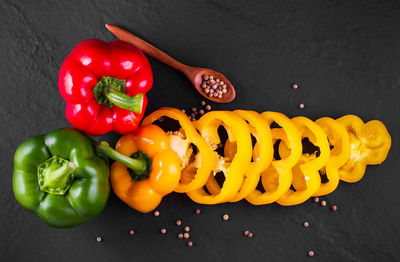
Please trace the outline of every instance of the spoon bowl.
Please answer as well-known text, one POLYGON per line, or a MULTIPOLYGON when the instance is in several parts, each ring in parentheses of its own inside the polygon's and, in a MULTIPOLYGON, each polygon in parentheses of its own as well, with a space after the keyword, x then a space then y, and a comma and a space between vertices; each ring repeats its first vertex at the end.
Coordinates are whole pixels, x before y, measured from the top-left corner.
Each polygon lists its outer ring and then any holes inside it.
POLYGON ((203 96, 209 100, 219 103, 225 103, 230 102, 234 99, 236 94, 232 84, 231 83, 224 75, 216 71, 211 69, 194 67, 188 67, 190 68, 186 70, 190 72, 185 73, 187 76, 191 81, 196 90, 203 96), (212 76, 215 78, 218 78, 226 84, 227 88, 227 93, 223 94, 222 98, 220 98, 212 96, 211 97, 207 94, 206 94, 201 86, 203 80, 202 76, 206 74, 212 76))
POLYGON ((107 24, 106 23, 105 27, 119 39, 134 45, 140 49, 144 53, 168 65, 186 75, 198 92, 205 98, 214 102, 221 103, 226 103, 232 101, 235 97, 236 93, 234 88, 230 81, 226 77, 220 73, 214 70, 205 68, 193 67, 183 64, 147 42, 142 39, 123 29, 113 25, 107 24), (202 81, 202 75, 207 74, 214 77, 222 80, 227 86, 227 93, 223 94, 221 98, 216 97, 212 96, 212 97, 205 93, 201 87, 202 81))

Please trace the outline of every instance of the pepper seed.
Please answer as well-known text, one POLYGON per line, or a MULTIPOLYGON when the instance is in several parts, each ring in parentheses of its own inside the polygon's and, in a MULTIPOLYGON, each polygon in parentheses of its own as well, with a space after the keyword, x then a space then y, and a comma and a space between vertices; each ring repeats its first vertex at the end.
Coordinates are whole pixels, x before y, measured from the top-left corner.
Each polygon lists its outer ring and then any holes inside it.
POLYGON ((203 99, 203 101, 201 101, 201 105, 203 106, 207 104, 206 103, 203 99))
POLYGON ((207 74, 203 74, 205 75, 202 75, 202 79, 206 81, 211 77, 207 74))
POLYGON ((195 212, 196 214, 200 214, 201 210, 200 212, 200 209, 196 209, 195 212))
POLYGON ((180 226, 181 224, 181 220, 176 220, 176 225, 180 226))
POLYGON ((327 202, 326 204, 326 201, 322 200, 324 201, 321 201, 320 205, 321 203, 321 206, 326 206, 327 202))
POLYGON ((249 232, 250 234, 249 230, 245 230, 244 233, 245 236, 248 236, 249 232))
POLYGON ((297 84, 293 84, 292 88, 295 89, 299 88, 298 87, 298 85, 297 84))
POLYGON ((187 246, 190 247, 194 246, 193 245, 193 243, 194 242, 191 241, 187 242, 187 246))
POLYGON ((318 197, 314 197, 313 201, 316 203, 319 202, 319 198, 318 197))
POLYGON ((96 239, 97 242, 102 242, 102 237, 98 236, 96 239))
POLYGON ((222 218, 223 218, 223 220, 227 221, 229 219, 229 215, 228 214, 224 214, 222 218))
POLYGON ((253 233, 251 232, 249 232, 247 236, 250 238, 254 237, 253 236, 253 233))
POLYGON ((156 210, 156 212, 155 210, 153 214, 155 215, 153 216, 159 216, 160 214, 160 212, 156 210))
POLYGON ((308 222, 304 222, 303 225, 306 229, 307 228, 309 227, 309 223, 308 222))
POLYGON ((163 228, 159 231, 163 234, 166 234, 167 230, 164 228, 163 228))
POLYGON ((315 251, 309 251, 308 254, 311 258, 312 257, 315 255, 314 252, 315 251))
POLYGON ((190 227, 188 226, 187 226, 183 229, 187 232, 189 232, 190 231, 190 227))
POLYGON ((183 234, 181 232, 179 235, 178 233, 178 238, 182 239, 183 238, 183 234))
POLYGON ((129 233, 130 235, 134 235, 135 231, 134 233, 134 230, 130 230, 129 233))
POLYGON ((302 103, 300 105, 299 103, 299 108, 302 109, 303 109, 305 105, 302 103))
POLYGON ((187 232, 183 234, 183 236, 186 240, 187 239, 190 237, 189 232, 188 234, 187 232))
POLYGON ((334 211, 338 211, 336 210, 338 209, 336 205, 334 205, 330 208, 334 211))
POLYGON ((207 111, 210 111, 211 109, 211 105, 207 105, 206 108, 207 111))

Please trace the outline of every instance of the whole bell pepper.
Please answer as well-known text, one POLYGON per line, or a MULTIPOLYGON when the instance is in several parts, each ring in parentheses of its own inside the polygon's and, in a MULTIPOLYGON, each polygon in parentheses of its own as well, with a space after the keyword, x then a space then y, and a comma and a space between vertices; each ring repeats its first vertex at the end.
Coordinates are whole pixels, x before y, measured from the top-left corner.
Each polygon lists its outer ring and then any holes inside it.
POLYGON ((73 126, 91 135, 101 135, 113 131, 122 134, 128 133, 136 129, 142 119, 147 103, 146 92, 152 87, 153 81, 152 72, 149 62, 140 50, 134 46, 122 41, 115 41, 108 43, 95 39, 90 39, 82 42, 76 46, 63 62, 60 70, 58 84, 60 93, 67 104, 66 109, 66 117, 73 126))
POLYGON ((57 130, 45 135, 41 135, 30 138, 21 144, 16 151, 14 161, 13 188, 16 199, 23 207, 35 213, 47 224, 57 227, 70 227, 92 219, 102 211, 108 200, 110 189, 108 178, 109 173, 107 160, 95 154, 95 142, 76 129, 67 128, 57 130))
POLYGON ((177 154, 170 148, 169 139, 165 132, 159 127, 155 125, 146 125, 140 127, 133 132, 120 138, 114 150, 104 142, 100 143, 97 151, 117 161, 112 164, 110 179, 112 187, 116 195, 123 201, 131 207, 141 212, 146 213, 151 211, 157 207, 161 201, 163 196, 170 193, 175 189, 179 182, 181 173, 180 160, 177 154))

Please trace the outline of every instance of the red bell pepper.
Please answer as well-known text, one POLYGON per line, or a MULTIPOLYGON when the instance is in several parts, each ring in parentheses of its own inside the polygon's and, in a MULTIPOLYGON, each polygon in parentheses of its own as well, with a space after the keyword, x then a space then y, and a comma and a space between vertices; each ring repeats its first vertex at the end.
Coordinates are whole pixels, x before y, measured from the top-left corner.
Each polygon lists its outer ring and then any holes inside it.
POLYGON ((66 117, 73 126, 92 135, 101 135, 111 131, 121 134, 126 134, 136 129, 142 119, 147 103, 147 98, 145 94, 152 87, 153 81, 152 71, 148 60, 138 48, 123 41, 115 41, 108 43, 95 39, 80 42, 66 58, 61 66, 58 84, 60 93, 67 104, 66 109, 66 117))

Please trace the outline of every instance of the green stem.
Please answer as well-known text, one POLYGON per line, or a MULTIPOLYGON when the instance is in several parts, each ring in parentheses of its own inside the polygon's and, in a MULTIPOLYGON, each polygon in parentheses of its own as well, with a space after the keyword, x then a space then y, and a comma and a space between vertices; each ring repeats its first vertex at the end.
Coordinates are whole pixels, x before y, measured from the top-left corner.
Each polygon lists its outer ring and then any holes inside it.
POLYGON ((105 105, 111 108, 115 105, 121 108, 126 109, 132 111, 136 113, 141 113, 143 101, 143 94, 138 94, 134 96, 130 96, 125 94, 125 86, 126 80, 109 77, 102 77, 97 83, 93 89, 94 96, 99 104, 105 105))
POLYGON ((46 192, 50 194, 63 195, 68 189, 71 186, 73 178, 74 178, 73 173, 76 167, 73 163, 60 157, 55 155, 38 166, 38 179, 40 190, 46 192))
POLYGON ((103 141, 96 145, 96 149, 97 153, 104 155, 126 166, 132 178, 132 181, 139 181, 147 178, 149 173, 151 172, 152 168, 151 160, 149 156, 141 151, 137 152, 130 157, 126 156, 122 154, 110 147, 108 143, 103 141))
POLYGON ((122 92, 112 88, 109 88, 105 93, 105 95, 112 104, 124 109, 126 109, 136 113, 141 113, 142 106, 143 102, 143 94, 141 93, 134 96, 130 96, 125 94, 122 92))

